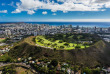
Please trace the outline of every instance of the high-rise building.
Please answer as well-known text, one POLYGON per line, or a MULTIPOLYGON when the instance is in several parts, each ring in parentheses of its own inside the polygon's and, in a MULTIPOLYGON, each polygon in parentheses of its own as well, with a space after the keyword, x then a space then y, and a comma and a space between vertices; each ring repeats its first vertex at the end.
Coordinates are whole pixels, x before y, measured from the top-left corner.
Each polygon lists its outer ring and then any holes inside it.
POLYGON ((7 35, 11 35, 11 31, 9 30, 5 30, 5 34, 7 35))
POLYGON ((34 31, 34 36, 37 36, 37 31, 34 31))
POLYGON ((110 32, 110 26, 108 29, 108 32, 110 32))
POLYGON ((79 29, 79 25, 77 25, 76 29, 79 29))

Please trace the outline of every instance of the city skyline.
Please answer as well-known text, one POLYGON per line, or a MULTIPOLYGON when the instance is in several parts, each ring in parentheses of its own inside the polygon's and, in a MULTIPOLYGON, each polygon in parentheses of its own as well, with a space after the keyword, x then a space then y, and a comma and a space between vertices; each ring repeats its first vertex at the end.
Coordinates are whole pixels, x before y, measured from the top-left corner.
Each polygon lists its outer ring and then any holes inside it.
POLYGON ((65 22, 63 21, 70 22, 109 22, 110 20, 110 8, 109 10, 110 6, 110 1, 108 0, 99 0, 101 1, 95 0, 27 0, 29 1, 25 0, 6 0, 8 1, 1 0, 0 3, 0 22, 26 22, 24 21, 28 22, 32 22, 32 21, 36 22, 40 21, 43 22, 44 21, 48 22, 46 21, 55 22, 65 22))

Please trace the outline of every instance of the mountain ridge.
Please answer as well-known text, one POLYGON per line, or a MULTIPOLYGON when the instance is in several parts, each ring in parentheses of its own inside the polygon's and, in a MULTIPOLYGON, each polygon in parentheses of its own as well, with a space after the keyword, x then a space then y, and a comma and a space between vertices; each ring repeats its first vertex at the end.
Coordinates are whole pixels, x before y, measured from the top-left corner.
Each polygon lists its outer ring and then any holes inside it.
POLYGON ((110 44, 102 40, 99 41, 95 43, 95 44, 88 48, 84 49, 80 49, 66 50, 54 50, 47 48, 40 47, 36 46, 32 43, 26 40, 31 40, 32 42, 34 41, 32 41, 34 37, 29 37, 29 39, 27 37, 26 39, 22 41, 18 44, 12 49, 10 50, 8 54, 10 54, 8 55, 14 58, 25 58, 32 57, 42 59, 50 59, 48 60, 57 59, 59 61, 64 62, 68 62, 72 64, 76 64, 92 67, 94 67, 98 65, 110 65, 110 44))

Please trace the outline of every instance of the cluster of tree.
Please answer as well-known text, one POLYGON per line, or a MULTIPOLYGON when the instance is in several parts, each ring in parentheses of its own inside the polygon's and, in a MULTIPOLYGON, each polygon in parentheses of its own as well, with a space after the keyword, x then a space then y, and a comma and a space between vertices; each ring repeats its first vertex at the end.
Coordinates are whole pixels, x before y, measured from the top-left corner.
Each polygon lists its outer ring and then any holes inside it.
POLYGON ((83 73, 88 74, 100 74, 101 69, 95 68, 97 69, 93 68, 95 69, 91 69, 87 67, 86 68, 82 68, 82 73, 85 74, 83 73))
POLYGON ((3 67, 2 72, 2 74, 16 74, 16 70, 14 69, 15 67, 15 65, 11 65, 3 67))
MULTIPOLYGON (((24 58, 21 56, 27 56, 25 57, 33 56, 37 53, 41 52, 41 51, 43 48, 30 45, 27 43, 23 43, 21 44, 16 46, 9 51, 8 54, 10 56, 13 58, 17 58, 21 57, 24 58), (23 54, 23 52, 24 52, 24 53, 23 54)), ((39 55, 41 56, 40 53, 39 55)))
POLYGON ((69 43, 66 42, 64 45, 67 46, 69 46, 69 43))
POLYGON ((59 40, 61 40, 65 42, 70 42, 68 43, 72 42, 85 41, 91 41, 96 42, 101 39, 96 35, 88 34, 84 34, 80 33, 82 34, 76 34, 68 33, 66 34, 60 34, 50 35, 46 35, 45 38, 52 41, 59 40))
POLYGON ((60 39, 59 43, 63 43, 62 39, 61 41, 60 39))
POLYGON ((78 45, 74 47, 76 48, 77 49, 81 48, 82 47, 78 45))
POLYGON ((58 64, 58 61, 55 59, 53 59, 50 64, 47 65, 49 66, 44 66, 44 67, 36 65, 36 64, 33 65, 31 64, 32 67, 36 69, 35 70, 39 72, 39 73, 48 74, 56 74, 56 68, 58 64))
POLYGON ((13 59, 9 56, 7 55, 9 54, 4 54, 4 55, 0 57, 0 62, 5 62, 5 63, 9 62, 13 62, 13 59))

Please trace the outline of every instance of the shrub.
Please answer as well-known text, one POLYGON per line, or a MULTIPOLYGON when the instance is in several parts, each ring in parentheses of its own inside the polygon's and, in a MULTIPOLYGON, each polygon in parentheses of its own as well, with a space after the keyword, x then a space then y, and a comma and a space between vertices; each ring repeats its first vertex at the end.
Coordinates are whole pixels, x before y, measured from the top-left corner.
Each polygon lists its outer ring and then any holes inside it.
POLYGON ((64 48, 64 46, 60 46, 60 48, 64 48))
POLYGON ((81 47, 77 45, 75 48, 81 48, 81 47))
POLYGON ((15 67, 15 65, 8 65, 10 66, 5 66, 2 71, 4 72, 1 74, 16 74, 16 70, 14 69, 15 67))
POLYGON ((70 44, 68 43, 63 44, 66 46, 67 46, 70 44))
POLYGON ((82 71, 82 73, 91 74, 92 74, 91 68, 90 70, 87 66, 86 69, 85 67, 82 71))
POLYGON ((54 60, 52 60, 50 64, 54 66, 55 68, 58 64, 58 62, 55 58, 54 60))
POLYGON ((59 43, 62 43, 64 41, 60 40, 59 43))
POLYGON ((89 45, 89 43, 87 42, 85 42, 84 45, 89 45))

